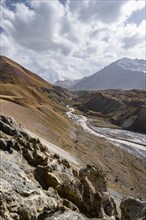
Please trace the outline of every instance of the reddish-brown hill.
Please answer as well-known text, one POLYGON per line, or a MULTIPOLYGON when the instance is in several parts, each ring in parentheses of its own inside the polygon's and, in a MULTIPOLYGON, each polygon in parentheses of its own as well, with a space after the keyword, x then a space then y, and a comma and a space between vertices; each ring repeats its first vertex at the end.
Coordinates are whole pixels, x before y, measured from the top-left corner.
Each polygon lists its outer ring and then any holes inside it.
POLYGON ((47 82, 37 75, 28 70, 17 63, 8 58, 4 56, 0 56, 0 82, 2 83, 9 84, 7 83, 18 85, 36 86, 43 86, 49 88, 53 87, 52 86, 51 84, 47 82))
POLYGON ((64 117, 65 107, 68 103, 70 99, 70 93, 66 90, 60 87, 52 85, 35 74, 8 58, 0 55, 0 107, 1 113, 10 116, 14 117, 18 122, 23 124, 28 129, 34 131, 42 136, 46 137, 54 142, 58 142, 60 138, 60 135, 62 135, 62 140, 65 133, 68 132, 69 121, 64 117))
POLYGON ((41 101, 44 102, 44 99, 49 98, 54 101, 58 103, 65 104, 67 103, 70 95, 68 91, 58 86, 55 86, 42 79, 42 78, 23 67, 17 63, 8 58, 4 56, 0 56, 0 75, 1 91, 1 95, 21 96, 22 95, 24 97, 29 98, 29 101, 36 100, 40 103, 41 101), (41 97, 43 93, 45 96, 41 97))

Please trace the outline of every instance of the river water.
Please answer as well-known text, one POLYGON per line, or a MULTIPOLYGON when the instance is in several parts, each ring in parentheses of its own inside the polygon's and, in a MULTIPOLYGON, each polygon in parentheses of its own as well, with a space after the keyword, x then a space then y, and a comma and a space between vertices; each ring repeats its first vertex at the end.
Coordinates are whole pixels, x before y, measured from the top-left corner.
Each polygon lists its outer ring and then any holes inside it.
POLYGON ((104 128, 93 126, 91 122, 89 121, 87 117, 82 115, 78 115, 74 113, 74 108, 69 108, 71 107, 67 106, 68 110, 66 114, 67 114, 67 116, 77 123, 81 125, 85 131, 100 137, 102 137, 107 140, 107 141, 124 150, 134 155, 142 160, 146 165, 146 135, 144 134, 143 134, 132 132, 125 130, 120 129, 104 128))

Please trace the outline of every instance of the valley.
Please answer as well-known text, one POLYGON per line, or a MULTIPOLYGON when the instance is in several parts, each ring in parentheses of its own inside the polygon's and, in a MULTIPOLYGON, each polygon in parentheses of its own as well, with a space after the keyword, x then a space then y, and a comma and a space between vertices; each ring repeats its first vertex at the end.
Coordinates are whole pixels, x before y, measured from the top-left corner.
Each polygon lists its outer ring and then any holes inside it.
POLYGON ((89 120, 86 116, 74 114, 75 109, 73 108, 69 108, 69 105, 68 107, 69 109, 67 113, 66 113, 70 119, 71 118, 74 121, 82 126, 86 133, 87 132, 88 132, 99 137, 102 137, 110 143, 114 144, 115 146, 119 147, 141 159, 145 164, 146 162, 146 137, 144 134, 136 133, 124 130, 119 129, 107 128, 95 127, 97 126, 92 125, 92 121, 89 120))
POLYGON ((142 0, 0 0, 1 11, 0 34, 0 220, 146 220, 146 30, 146 1, 142 0))
MULTIPOLYGON (((114 196, 119 208, 120 200, 125 196, 131 196, 145 201, 145 186, 146 178, 145 174, 146 166, 145 162, 146 158, 145 153, 145 126, 143 122, 145 115, 145 91, 141 90, 114 90, 92 91, 82 91, 72 92, 58 86, 48 83, 33 73, 9 59, 5 57, 1 57, 1 64, 0 79, 1 86, 0 93, 1 133, 2 140, 1 151, 3 166, 2 170, 3 176, 2 185, 4 190, 2 196, 5 194, 5 180, 9 186, 8 179, 14 181, 14 188, 16 191, 15 178, 15 166, 23 172, 24 179, 30 179, 32 186, 38 184, 41 189, 38 193, 35 188, 38 197, 48 198, 43 184, 47 184, 48 187, 53 186, 62 198, 61 188, 55 188, 57 180, 59 184, 65 184, 64 171, 69 175, 75 185, 73 192, 78 199, 73 199, 69 192, 64 192, 67 200, 78 206, 86 216, 84 219, 90 215, 89 206, 89 202, 84 197, 86 193, 80 194, 85 200, 80 203, 80 195, 75 189, 82 180, 82 176, 79 181, 71 170, 75 169, 75 173, 85 167, 93 172, 98 172, 98 170, 105 175, 107 187, 106 190, 110 196, 114 196), (48 179, 46 183, 37 182, 34 172, 38 170, 40 173, 44 171, 48 179), (12 164, 12 174, 7 180, 10 164, 12 164), (11 142, 11 149, 6 145, 11 142), (24 162, 26 168, 22 167, 24 162), (63 167, 67 167, 71 166, 71 169, 63 167), (19 158, 18 162, 15 157, 19 158), (50 170, 49 166, 53 167, 50 170)), ((90 187, 93 191, 94 179, 93 177, 91 186, 85 172, 85 178, 90 187)), ((17 201, 21 200, 22 196, 18 197, 13 191, 13 186, 11 192, 15 197, 17 201)), ((10 207, 11 212, 6 211, 2 212, 14 216, 13 207, 10 207)), ((92 205, 94 202, 94 193, 89 193, 91 200, 92 205)), ((48 207, 44 202, 41 211, 36 216, 41 215, 44 207, 48 207)), ((49 192, 54 198, 55 194, 49 188, 49 192)), ((16 183, 23 180, 18 176, 16 183)), ((58 200, 62 205, 62 201, 58 196, 58 200)), ((113 210, 111 215, 116 215, 113 210)), ((108 217, 107 220, 116 218, 108 217)), ((69 210, 65 208, 66 214, 69 210)), ((7 198, 5 199, 8 208, 7 198)), ((70 215, 80 215, 75 213, 70 215)), ((36 207, 33 207, 36 213, 36 207)), ((94 212, 93 216, 98 214, 94 212)), ((86 182, 84 186, 86 190, 86 182)))

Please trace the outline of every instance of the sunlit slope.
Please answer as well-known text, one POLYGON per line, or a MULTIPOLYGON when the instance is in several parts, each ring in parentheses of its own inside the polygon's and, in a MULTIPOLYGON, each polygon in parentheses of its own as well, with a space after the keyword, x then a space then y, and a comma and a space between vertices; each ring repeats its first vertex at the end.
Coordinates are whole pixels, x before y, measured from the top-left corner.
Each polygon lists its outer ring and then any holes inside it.
POLYGON ((68 131, 68 127, 70 127, 70 123, 68 119, 64 115, 66 110, 65 107, 69 102, 71 94, 67 90, 60 88, 62 87, 55 86, 45 81, 35 74, 24 68, 18 64, 11 60, 5 57, 1 56, 0 59, 0 84, 0 94, 1 100, 0 104, 1 108, 1 113, 14 117, 18 122, 23 124, 29 129, 36 132, 41 135, 47 137, 47 139, 54 141, 58 141, 60 136, 64 136, 68 131))
MULTIPOLYGON (((2 94, 8 95, 6 93, 15 95, 23 94, 24 97, 26 92, 27 93, 32 94, 32 99, 36 96, 42 97, 42 101, 45 97, 47 97, 55 101, 55 102, 64 103, 68 102, 69 97, 70 95, 67 90, 64 89, 58 86, 55 86, 42 79, 42 78, 28 70, 23 67, 10 59, 3 56, 0 56, 0 76, 1 90, 2 94), (1 86, 3 85, 7 85, 5 88, 1 86), (11 89, 10 87, 8 84, 11 84, 11 89), (42 95, 46 95, 43 98, 42 95), (19 94, 18 94, 18 90, 19 90, 19 94)), ((28 94, 26 94, 26 98, 27 96, 28 94)))
POLYGON ((29 86, 44 86, 48 88, 50 88, 53 86, 41 78, 37 75, 26 69, 17 63, 8 58, 4 56, 0 56, 0 66, 1 64, 0 73, 0 82, 8 84, 8 83, 12 84, 23 85, 25 84, 29 86))

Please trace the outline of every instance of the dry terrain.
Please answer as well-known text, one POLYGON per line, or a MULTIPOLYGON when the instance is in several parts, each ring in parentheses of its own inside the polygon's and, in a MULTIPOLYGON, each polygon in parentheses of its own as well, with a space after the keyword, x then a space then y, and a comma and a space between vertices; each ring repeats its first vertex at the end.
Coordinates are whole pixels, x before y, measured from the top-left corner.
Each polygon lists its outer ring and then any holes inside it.
POLYGON ((145 169, 143 162, 130 154, 120 149, 101 138, 84 131, 81 127, 68 118, 66 114, 67 109, 65 107, 67 104, 72 105, 73 103, 72 99, 73 95, 66 90, 52 85, 48 83, 29 71, 5 57, 1 57, 1 68, 0 73, 1 81, 0 96, 1 94, 0 105, 0 110, 2 115, 11 116, 23 127, 32 132, 40 136, 46 140, 70 152, 74 156, 75 156, 80 164, 79 166, 85 164, 92 164, 99 167, 106 173, 108 180, 108 185, 112 190, 117 191, 123 196, 128 195, 136 197, 136 198, 145 199, 145 184, 146 180, 145 169))
POLYGON ((144 133, 146 134, 146 124, 142 122, 146 121, 146 91, 142 90, 138 90, 134 89, 136 90, 102 90, 97 92, 95 91, 82 91, 74 92, 75 96, 76 95, 74 99, 75 105, 78 109, 90 117, 97 126, 106 127, 117 127, 137 132, 144 133))

